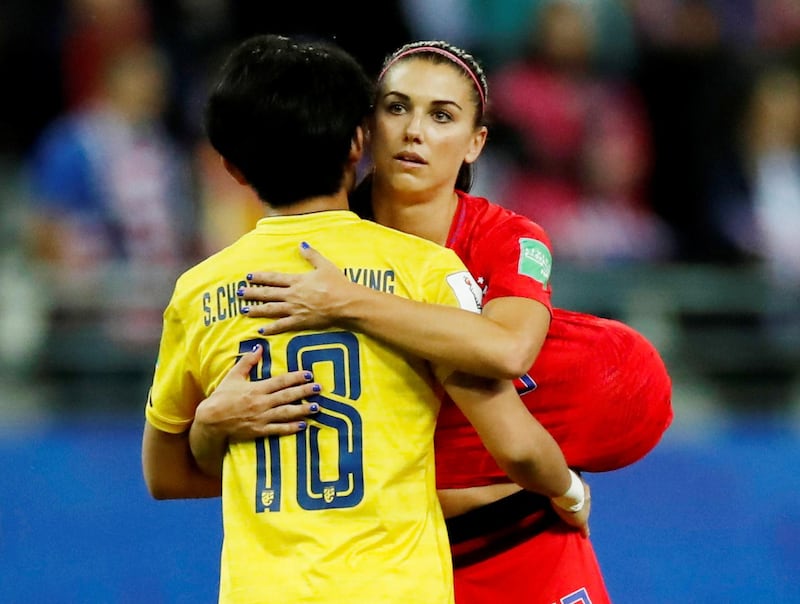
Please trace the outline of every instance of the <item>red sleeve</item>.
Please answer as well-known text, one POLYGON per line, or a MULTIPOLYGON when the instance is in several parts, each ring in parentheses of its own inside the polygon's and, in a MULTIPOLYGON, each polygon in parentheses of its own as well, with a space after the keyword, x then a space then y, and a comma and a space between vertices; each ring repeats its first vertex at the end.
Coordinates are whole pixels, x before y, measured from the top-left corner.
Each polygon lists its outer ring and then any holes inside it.
POLYGON ((521 216, 513 216, 485 233, 479 243, 481 249, 473 251, 473 256, 483 264, 483 271, 478 273, 485 277, 484 304, 495 298, 506 297, 524 297, 539 301, 552 312, 550 279, 552 268, 552 253, 549 239, 543 229, 535 223, 521 216))

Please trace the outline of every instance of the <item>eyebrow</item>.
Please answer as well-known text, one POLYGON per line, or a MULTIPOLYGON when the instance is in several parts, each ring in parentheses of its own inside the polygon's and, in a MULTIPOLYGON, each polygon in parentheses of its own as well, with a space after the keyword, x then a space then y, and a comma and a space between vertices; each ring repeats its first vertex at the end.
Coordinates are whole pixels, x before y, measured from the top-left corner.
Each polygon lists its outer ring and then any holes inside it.
MULTIPOLYGON (((454 106, 463 111, 463 108, 456 101, 447 99, 448 100, 435 100, 431 102, 432 105, 437 106, 450 105, 454 106)), ((390 90, 381 97, 384 99, 391 96, 399 97, 402 100, 406 101, 410 101, 411 97, 403 93, 394 90, 390 90)))

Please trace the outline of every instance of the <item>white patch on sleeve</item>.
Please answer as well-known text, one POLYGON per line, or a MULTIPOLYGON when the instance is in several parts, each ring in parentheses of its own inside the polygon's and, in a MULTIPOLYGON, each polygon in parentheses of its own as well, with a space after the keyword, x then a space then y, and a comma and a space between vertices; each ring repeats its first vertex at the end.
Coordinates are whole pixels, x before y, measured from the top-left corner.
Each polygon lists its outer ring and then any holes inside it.
POLYGON ((457 298, 459 303, 460 308, 477 313, 481 313, 483 292, 471 274, 467 270, 447 275, 447 281, 457 298))

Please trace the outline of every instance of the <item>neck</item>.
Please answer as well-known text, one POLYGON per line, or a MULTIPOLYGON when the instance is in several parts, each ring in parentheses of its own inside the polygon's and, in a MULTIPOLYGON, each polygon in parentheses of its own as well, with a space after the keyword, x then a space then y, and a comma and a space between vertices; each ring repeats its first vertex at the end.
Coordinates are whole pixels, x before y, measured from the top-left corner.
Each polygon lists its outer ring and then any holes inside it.
POLYGON ((308 198, 287 206, 275 207, 267 205, 266 216, 284 216, 297 215, 318 212, 340 210, 349 210, 349 204, 346 191, 343 189, 336 194, 331 196, 323 196, 308 198))
POLYGON ((354 160, 348 166, 343 176, 341 186, 335 194, 307 198, 289 206, 273 207, 267 203, 266 216, 288 216, 327 211, 346 210, 350 209, 348 196, 355 184, 356 174, 356 165, 354 160))
POLYGON ((410 201, 401 195, 384 192, 378 189, 373 189, 372 197, 375 219, 378 223, 407 233, 415 235, 442 245, 446 244, 453 218, 457 207, 458 197, 452 189, 448 194, 423 200, 410 201))

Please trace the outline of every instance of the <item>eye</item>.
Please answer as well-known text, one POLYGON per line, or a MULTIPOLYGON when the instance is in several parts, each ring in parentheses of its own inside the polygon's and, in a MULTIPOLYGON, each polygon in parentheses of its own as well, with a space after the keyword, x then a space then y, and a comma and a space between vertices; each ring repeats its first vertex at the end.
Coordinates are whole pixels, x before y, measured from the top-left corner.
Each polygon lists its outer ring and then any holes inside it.
POLYGON ((442 110, 437 110, 432 113, 433 120, 439 123, 445 123, 450 122, 454 119, 452 115, 446 111, 442 110))
POLYGON ((386 111, 392 114, 398 115, 403 113, 406 111, 406 107, 403 103, 397 102, 392 102, 386 105, 386 111))

